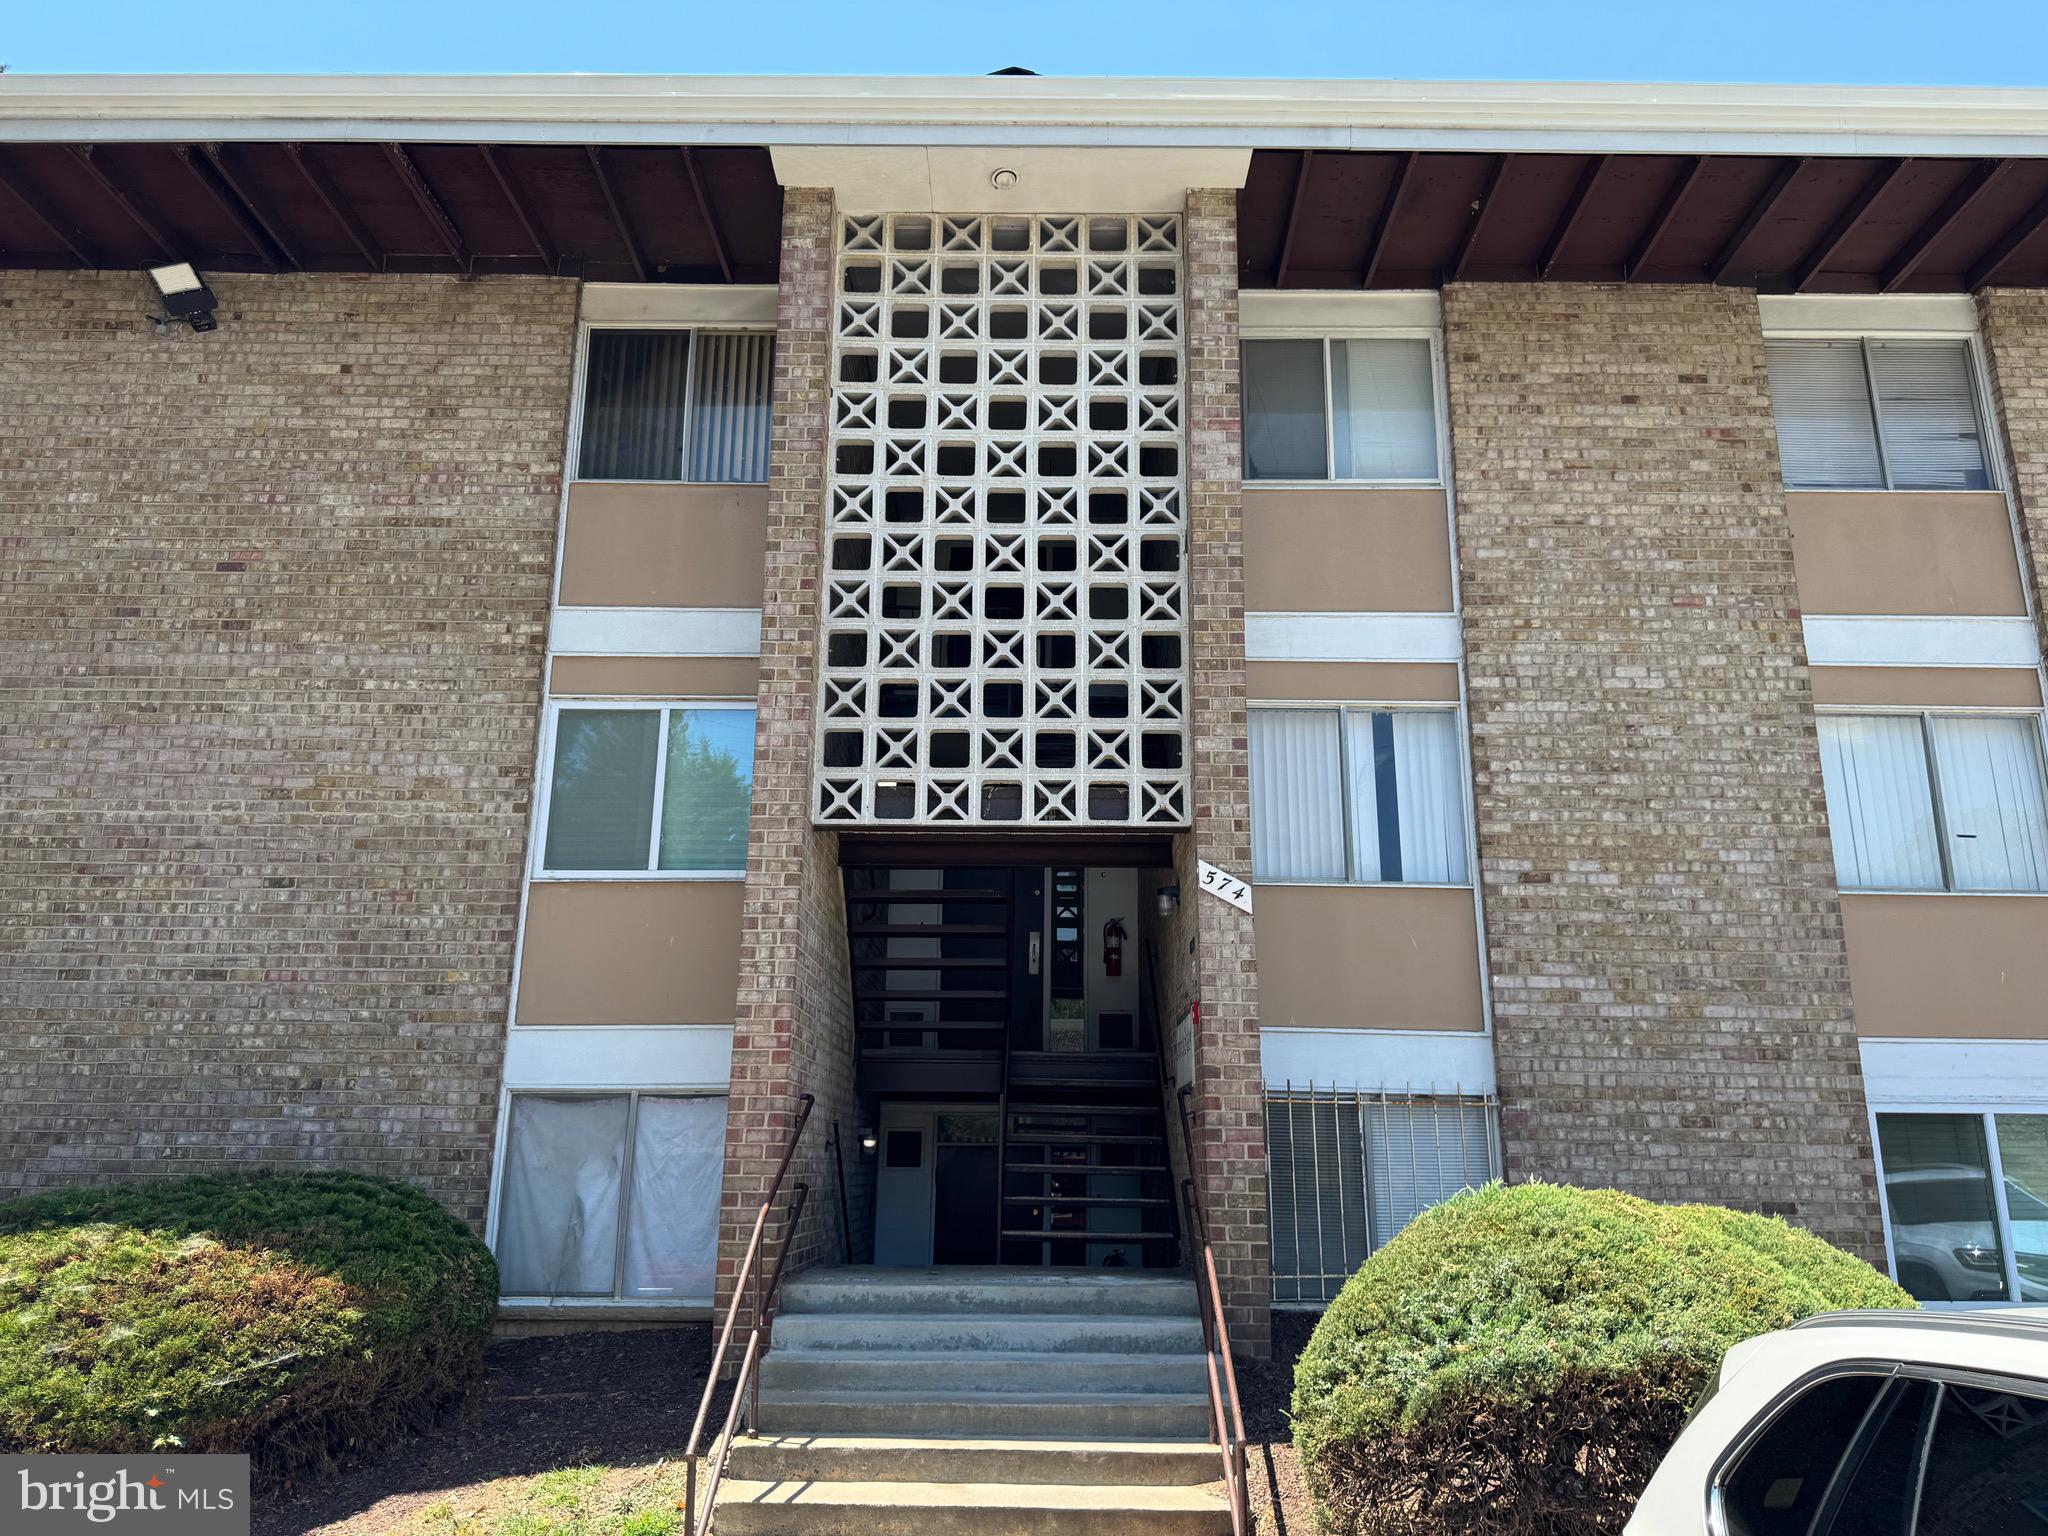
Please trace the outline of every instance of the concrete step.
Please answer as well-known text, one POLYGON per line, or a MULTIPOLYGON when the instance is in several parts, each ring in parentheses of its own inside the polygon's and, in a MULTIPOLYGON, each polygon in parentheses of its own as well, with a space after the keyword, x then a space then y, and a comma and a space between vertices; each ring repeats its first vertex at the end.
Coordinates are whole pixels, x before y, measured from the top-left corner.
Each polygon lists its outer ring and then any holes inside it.
POLYGON ((759 1395, 759 1428, 763 1434, 782 1436, 799 1434, 1074 1440, 1081 1439, 1205 1439, 1210 1431, 1208 1397, 1204 1392, 938 1392, 919 1390, 876 1390, 786 1391, 763 1386, 759 1395))
POLYGON ((733 1443, 728 1476, 752 1481, 993 1482, 1016 1484, 1110 1484, 1126 1486, 1180 1486, 1209 1484, 1221 1475, 1217 1447, 1197 1440, 1031 1440, 802 1435, 742 1437, 733 1443))
POLYGON ((814 1269, 784 1282, 778 1313, 790 1316, 814 1313, 1002 1313, 1196 1317, 1194 1281, 1174 1270, 1112 1272, 1100 1269, 1041 1269, 946 1267, 925 1269, 814 1269))
POLYGON ((799 1349, 777 1346, 762 1361, 760 1378, 763 1388, 787 1393, 906 1390, 935 1394, 1039 1392, 1145 1394, 1190 1394, 1205 1391, 1207 1376, 1202 1354, 1135 1354, 1023 1352, 988 1349, 957 1349, 927 1352, 905 1350, 799 1349))
POLYGON ((1127 1536, 1217 1536, 1230 1530, 1228 1506, 1217 1492, 1189 1486, 1060 1485, 989 1483, 783 1481, 729 1481, 720 1492, 716 1528, 727 1536, 764 1532, 779 1536, 1127 1536))
POLYGON ((1204 1342, 1196 1316, 1132 1315, 1101 1316, 1085 1313, 960 1312, 946 1311, 926 1314, 833 1312, 785 1313, 777 1317, 773 1337, 776 1354, 787 1349, 860 1350, 904 1349, 917 1351, 970 1350, 1168 1354, 1199 1352, 1204 1342))

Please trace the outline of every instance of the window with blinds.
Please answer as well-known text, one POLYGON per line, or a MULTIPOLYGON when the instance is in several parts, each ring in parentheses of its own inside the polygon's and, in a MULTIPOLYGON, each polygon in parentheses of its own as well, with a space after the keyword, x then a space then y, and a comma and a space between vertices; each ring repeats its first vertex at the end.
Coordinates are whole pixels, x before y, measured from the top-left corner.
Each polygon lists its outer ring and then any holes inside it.
POLYGON ((1967 341, 1850 339, 1770 340, 1766 346, 1771 396, 1785 484, 1791 489, 1990 489, 1994 484, 1967 341))
POLYGON ((596 329, 589 333, 577 460, 579 479, 716 483, 764 483, 768 476, 774 338, 766 333, 659 330, 596 329))
POLYGON ((1825 789, 1839 884, 1844 889, 1995 891, 2048 890, 2048 798, 2045 794, 2040 715, 1826 713, 1818 719, 1825 789))
POLYGON ((1469 1095, 1411 1097, 1292 1086, 1266 1095, 1269 1219, 1275 1303, 1323 1303, 1332 1299, 1363 1261, 1427 1208, 1499 1177, 1497 1106, 1490 1097, 1469 1095))
POLYGON ((1418 338, 1247 340, 1242 349, 1243 421, 1246 478, 1256 480, 1332 480, 1383 483, 1433 483, 1440 478, 1433 369, 1429 342, 1418 338))
POLYGON ((1466 817, 1457 712, 1451 709, 1337 707, 1253 708, 1249 714, 1254 880, 1338 883, 1468 883, 1466 817))

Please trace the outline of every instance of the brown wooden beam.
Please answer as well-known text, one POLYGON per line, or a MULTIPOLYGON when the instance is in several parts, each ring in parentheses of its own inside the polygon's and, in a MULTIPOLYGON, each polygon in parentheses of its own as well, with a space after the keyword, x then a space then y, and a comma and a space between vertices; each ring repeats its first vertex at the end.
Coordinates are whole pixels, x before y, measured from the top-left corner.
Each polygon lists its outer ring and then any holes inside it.
POLYGON ((87 268, 98 268, 102 263, 96 248, 27 182, 16 170, 11 170, 4 160, 0 160, 0 184, 58 239, 80 264, 87 268))
POLYGON ((1387 246, 1389 236, 1409 187, 1418 158, 1418 152, 1410 151, 1404 155, 1391 183, 1368 247, 1360 278, 1360 288, 1370 288, 1378 271, 1387 246))
POLYGON ((1313 148, 1300 150, 1296 178, 1275 270, 1274 285, 1276 289, 1284 287, 1291 258, 1295 235, 1315 152, 1313 148))
POLYGON ((1495 201, 1495 196, 1510 162, 1510 156, 1503 154, 1496 156, 1486 184, 1475 204, 1470 225, 1449 273, 1450 281, 1462 278, 1470 258, 1480 239, 1495 201))
POLYGON ((1991 282, 2019 248, 2048 221, 2048 196, 2044 196, 2031 206, 1993 245, 1966 276, 1966 287, 1973 291, 1991 282))
POLYGON ((387 159, 401 179, 447 253, 466 270, 473 268, 473 262, 454 223, 403 146, 388 141, 382 146, 387 159))
POLYGON ((225 145, 211 142, 203 147, 208 161, 232 193, 237 197, 286 261, 299 270, 305 270, 305 262, 293 237, 286 232, 282 219, 274 209, 268 208, 247 176, 238 174, 227 156, 225 145))
POLYGON ((1895 182, 1910 163, 1909 159, 1900 158, 1883 162, 1834 222, 1802 263, 1794 277, 1793 292, 1804 291, 1858 227, 1870 209, 1895 182))
POLYGON ((1623 264, 1623 281, 1633 281, 1646 268, 1659 243, 1669 229, 1682 202, 1694 187, 1706 164, 1706 156, 1693 156, 1688 160, 1657 209, 1639 242, 1623 264))
POLYGON ((685 144, 681 149, 683 164, 692 188, 699 213, 711 240, 723 280, 728 283, 733 282, 733 271, 724 239, 712 208, 691 147, 685 144))
POLYGON ((503 162, 496 146, 482 145, 480 151, 502 194, 518 219, 528 239, 551 273, 559 270, 560 257, 516 180, 512 168, 503 162))
POLYGON ((626 248, 629 259, 639 281, 648 281, 648 270, 639 246, 626 219, 609 177, 603 166, 599 146, 586 145, 588 160, 615 228, 626 248))
POLYGON ((232 221, 268 271, 274 273, 281 270, 280 261, 269 240, 232 190, 217 174, 209 161, 194 146, 174 145, 174 152, 193 178, 232 221))
POLYGON ((335 184, 310 156, 305 145, 287 142, 283 147, 317 197, 355 245, 369 268, 374 271, 383 271, 387 264, 387 255, 369 234, 335 184))
POLYGON ((1549 279, 1565 245, 1575 230, 1588 200, 1610 163, 1608 155, 1592 157, 1543 250, 1538 263, 1539 277, 1549 279))
POLYGON ((1807 160, 1803 157, 1783 162, 1764 192, 1751 207, 1734 233, 1710 264, 1709 273, 1712 282, 1719 284, 1758 227, 1777 205, 1794 179, 1806 168, 1807 160))
POLYGON ((2008 159, 1981 162, 1932 215, 1907 240, 1894 255, 1882 276, 1881 291, 1894 292, 1914 275, 1929 251, 1977 202, 1984 194, 2005 181, 2018 162, 2008 159))
POLYGON ((102 167, 95 162, 93 145, 68 145, 67 150, 101 189, 144 234, 167 260, 182 259, 182 243, 174 241, 102 167))

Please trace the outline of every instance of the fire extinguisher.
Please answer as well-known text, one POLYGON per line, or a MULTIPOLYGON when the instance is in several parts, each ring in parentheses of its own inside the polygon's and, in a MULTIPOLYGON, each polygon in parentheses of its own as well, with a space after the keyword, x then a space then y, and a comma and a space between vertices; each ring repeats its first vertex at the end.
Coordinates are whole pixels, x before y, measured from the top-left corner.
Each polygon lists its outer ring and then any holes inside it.
POLYGON ((1111 919, 1105 926, 1103 932, 1103 967, 1106 977, 1120 977, 1122 968, 1122 954, 1126 933, 1119 919, 1111 919))

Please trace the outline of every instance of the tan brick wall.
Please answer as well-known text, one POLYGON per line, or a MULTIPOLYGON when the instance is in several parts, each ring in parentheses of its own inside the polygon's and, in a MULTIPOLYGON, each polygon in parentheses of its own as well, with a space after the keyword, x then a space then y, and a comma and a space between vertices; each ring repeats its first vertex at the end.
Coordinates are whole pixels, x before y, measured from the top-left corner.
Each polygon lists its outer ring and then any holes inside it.
POLYGON ((0 503, 8 592, 0 617, 0 1141, 0 1193, 82 1181, 269 1164, 341 1165, 408 1178, 472 1221, 483 1218, 527 823, 577 295, 569 281, 220 276, 220 330, 153 335, 140 276, 10 273, 0 287, 0 503))
MULTIPOLYGON (((2021 544, 2037 625, 2042 621, 2038 597, 2048 579, 2048 290, 1988 289, 1976 296, 1994 410, 1998 417, 2005 455, 2005 473, 2019 525, 2021 544)), ((2048 647, 2048 632, 2043 632, 2042 643, 2048 647)))
MULTIPOLYGON (((784 199, 755 770, 721 1228, 719 1287, 722 1306, 806 1091, 818 1099, 783 1195, 800 1179, 810 1190, 802 1225, 790 1254, 790 1270, 839 1259, 841 1226, 830 1146, 831 1121, 840 1120, 855 1233, 871 1229, 870 1161, 859 1154, 846 922, 835 834, 812 827, 811 800, 824 516, 834 210, 829 191, 790 188, 784 199)), ((782 1244, 780 1198, 769 1251, 782 1244)))
POLYGON ((1198 858, 1249 879, 1251 835, 1246 696, 1236 217, 1234 191, 1191 190, 1187 204, 1190 652, 1193 830, 1175 839, 1175 868, 1183 894, 1180 923, 1170 927, 1169 977, 1190 967, 1201 1010, 1195 1045, 1196 1160, 1235 1348, 1258 1357, 1269 1353, 1271 1285, 1263 1090, 1258 1037, 1258 978, 1251 916, 1199 891, 1198 858), (1189 926, 1197 943, 1191 958, 1184 947, 1189 926))
POLYGON ((1698 287, 1451 285, 1444 306, 1479 841, 1508 1175, 1622 1187, 1661 1200, 1704 1200, 1773 1212, 1878 1257, 1879 1219, 1815 731, 1754 295, 1698 287))

